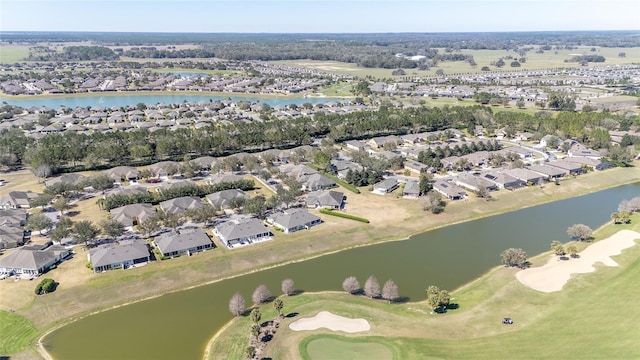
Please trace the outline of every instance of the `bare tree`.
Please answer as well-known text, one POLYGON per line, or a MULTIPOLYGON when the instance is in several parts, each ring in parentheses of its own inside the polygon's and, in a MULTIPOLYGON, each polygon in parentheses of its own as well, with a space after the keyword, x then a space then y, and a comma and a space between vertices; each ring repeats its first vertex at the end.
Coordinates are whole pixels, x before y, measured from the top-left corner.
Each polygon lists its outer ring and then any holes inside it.
POLYGON ((634 198, 626 200, 621 201, 618 207, 618 211, 620 212, 624 211, 631 212, 639 211, 640 209, 640 197, 634 197, 634 198))
POLYGON ((232 314, 237 317, 244 313, 246 309, 246 305, 245 300, 239 292, 236 292, 232 297, 229 303, 229 309, 232 314))
POLYGON ((262 284, 257 287, 254 292, 252 296, 252 299, 255 304, 259 304, 263 303, 267 301, 271 298, 272 294, 266 286, 262 284))
POLYGON ((282 281, 281 288, 283 293, 288 296, 292 294, 295 291, 294 282, 292 279, 286 279, 282 281))
POLYGON ((51 175, 51 168, 49 165, 43 164, 43 165, 36 166, 38 167, 32 169, 32 173, 38 178, 38 182, 39 182, 45 179, 49 176, 51 175))
POLYGON ((371 275, 366 281, 364 287, 364 291, 365 295, 371 298, 375 298, 380 297, 381 294, 380 287, 379 283, 375 276, 371 275))
POLYGON ((590 239, 592 235, 593 231, 591 228, 586 225, 582 224, 574 224, 567 229, 567 234, 573 239, 579 239, 580 241, 584 241, 590 239))
POLYGON ((348 292, 346 293, 354 294, 360 291, 360 285, 358 281, 355 276, 351 276, 346 278, 343 282, 342 286, 344 291, 348 292))
POLYGON ((384 285, 382 291, 382 298, 386 299, 390 303, 394 301, 398 298, 398 287, 393 280, 389 279, 384 285))

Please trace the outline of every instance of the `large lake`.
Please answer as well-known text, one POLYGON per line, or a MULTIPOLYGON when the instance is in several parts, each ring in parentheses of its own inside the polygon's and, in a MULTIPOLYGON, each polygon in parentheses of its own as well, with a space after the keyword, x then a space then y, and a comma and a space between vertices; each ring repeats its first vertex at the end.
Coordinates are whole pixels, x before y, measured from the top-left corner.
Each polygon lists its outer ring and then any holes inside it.
POLYGON ((310 98, 296 97, 262 97, 240 96, 224 96, 184 94, 142 94, 128 93, 121 95, 112 94, 108 95, 95 94, 79 96, 75 95, 59 95, 48 97, 12 97, 0 96, 0 102, 5 102, 9 104, 26 108, 34 106, 39 107, 45 106, 49 108, 57 108, 61 106, 65 106, 70 108, 91 106, 96 107, 101 106, 107 108, 113 107, 132 106, 139 103, 152 104, 176 104, 186 102, 214 101, 221 100, 230 99, 235 102, 240 101, 244 101, 266 103, 272 107, 293 104, 300 105, 304 103, 310 103, 314 104, 340 101, 343 99, 311 97, 310 98))
MULTIPOLYGON (((424 291, 429 284, 452 290, 480 276, 492 267, 499 265, 499 254, 507 247, 522 247, 530 256, 548 250, 551 240, 567 241, 566 228, 577 223, 583 223, 595 229, 608 221, 621 200, 640 195, 640 182, 565 200, 528 208, 513 212, 450 226, 416 235, 405 241, 393 242, 358 248, 264 271, 192 289, 169 294, 88 317, 57 330, 45 338, 45 348, 57 359, 201 359, 208 340, 232 317, 228 310, 228 302, 233 293, 239 290, 248 301, 257 284, 266 284, 274 294, 280 293, 280 280, 291 277, 295 282, 297 288, 307 291, 340 290, 345 276, 354 275, 362 282, 373 273, 381 283, 391 278, 398 284, 400 295, 409 297, 411 302, 424 300, 424 291)), ((225 349, 213 349, 221 353, 225 349)))

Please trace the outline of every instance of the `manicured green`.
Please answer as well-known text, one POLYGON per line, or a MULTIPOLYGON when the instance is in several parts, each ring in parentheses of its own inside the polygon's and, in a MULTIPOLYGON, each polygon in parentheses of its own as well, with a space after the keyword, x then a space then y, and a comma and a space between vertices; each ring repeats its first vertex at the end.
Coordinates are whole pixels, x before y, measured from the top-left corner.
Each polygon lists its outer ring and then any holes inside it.
MULTIPOLYGON (((434 359, 438 358, 477 359, 515 358, 522 359, 633 359, 640 358, 640 348, 637 344, 640 334, 637 324, 640 317, 640 308, 635 300, 638 296, 637 279, 640 274, 640 246, 636 245, 613 257, 619 267, 596 266, 596 272, 573 276, 560 292, 543 293, 532 290, 521 284, 515 277, 516 269, 497 267, 484 276, 452 293, 452 302, 460 306, 444 314, 430 315, 426 302, 390 304, 386 302, 337 292, 310 293, 284 298, 286 311, 300 313, 295 317, 285 319, 273 341, 268 346, 264 357, 316 359, 312 344, 319 339, 343 340, 349 343, 379 344, 391 350, 397 359, 434 359), (287 326, 299 318, 312 316, 322 310, 353 318, 364 318, 372 325, 369 332, 356 334, 332 333, 324 329, 306 332, 293 332, 287 326), (501 319, 508 316, 514 320, 514 325, 502 325, 501 319)), ((242 318, 237 324, 235 320, 218 338, 216 345, 239 343, 248 321, 242 318)), ((635 214, 631 224, 625 225, 608 224, 595 232, 595 241, 605 238, 622 229, 640 230, 640 214, 635 214)), ((535 266, 541 266, 551 256, 548 252, 530 259, 535 266)), ((334 341, 322 344, 329 352, 346 345, 334 341)), ((580 251, 590 243, 575 243, 580 251)))
POLYGON ((331 335, 320 335, 307 338, 300 344, 300 351, 303 358, 313 360, 389 360, 397 358, 383 339, 369 341, 365 338, 348 338, 331 335))
POLYGON ((13 354, 27 348, 32 340, 34 340, 38 332, 34 325, 25 318, 14 313, 4 311, 0 311, 0 355, 13 354))
POLYGON ((321 208, 320 213, 333 216, 349 219, 365 223, 371 222, 367 219, 360 217, 343 213, 339 212, 336 212, 329 209, 322 209, 321 208))

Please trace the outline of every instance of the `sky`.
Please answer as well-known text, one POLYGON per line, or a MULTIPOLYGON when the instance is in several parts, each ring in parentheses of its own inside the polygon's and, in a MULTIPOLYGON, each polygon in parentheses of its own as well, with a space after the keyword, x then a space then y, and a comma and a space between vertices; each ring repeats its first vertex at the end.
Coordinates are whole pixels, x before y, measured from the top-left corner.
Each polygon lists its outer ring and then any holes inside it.
POLYGON ((137 0, 0 0, 0 31, 85 31, 108 32, 193 32, 216 33, 223 32, 246 33, 344 33, 399 32, 481 32, 532 31, 598 30, 640 30, 640 0, 381 0, 286 0, 282 1, 262 0, 201 0, 197 1, 137 0))

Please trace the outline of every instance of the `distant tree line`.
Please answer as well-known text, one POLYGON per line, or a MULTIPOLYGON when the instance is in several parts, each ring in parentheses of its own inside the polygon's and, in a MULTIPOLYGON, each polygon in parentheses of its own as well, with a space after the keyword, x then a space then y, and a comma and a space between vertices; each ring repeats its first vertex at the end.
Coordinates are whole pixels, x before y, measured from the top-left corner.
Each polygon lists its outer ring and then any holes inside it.
POLYGON ((98 61, 107 61, 119 59, 119 55, 109 48, 100 46, 69 46, 64 48, 62 52, 50 52, 44 53, 32 54, 26 59, 32 61, 91 61, 89 60, 98 61))

